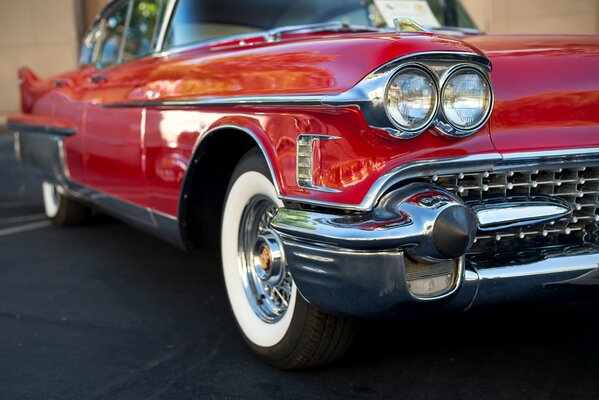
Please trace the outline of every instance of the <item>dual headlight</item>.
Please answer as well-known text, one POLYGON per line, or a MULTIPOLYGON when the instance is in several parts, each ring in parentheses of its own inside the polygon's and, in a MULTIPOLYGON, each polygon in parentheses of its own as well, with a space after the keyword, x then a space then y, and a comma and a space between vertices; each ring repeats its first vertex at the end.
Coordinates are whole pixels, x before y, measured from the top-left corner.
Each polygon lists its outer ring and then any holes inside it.
POLYGON ((477 69, 469 66, 461 66, 448 71, 439 84, 432 73, 426 68, 419 65, 405 66, 391 78, 385 91, 385 108, 389 119, 400 132, 396 135, 401 138, 410 138, 416 136, 425 130, 433 123, 443 133, 450 136, 463 137, 475 132, 486 122, 490 114, 492 106, 492 91, 489 81, 484 73, 477 69))

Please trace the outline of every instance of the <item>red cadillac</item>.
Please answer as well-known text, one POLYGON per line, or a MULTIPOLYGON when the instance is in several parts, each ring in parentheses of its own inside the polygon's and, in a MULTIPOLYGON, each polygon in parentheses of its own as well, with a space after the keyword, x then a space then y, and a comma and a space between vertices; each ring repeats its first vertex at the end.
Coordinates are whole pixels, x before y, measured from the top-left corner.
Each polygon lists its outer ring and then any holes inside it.
POLYGON ((185 249, 220 249, 226 287, 233 313, 246 342, 260 357, 281 368, 292 369, 321 365, 338 357, 348 348, 355 330, 355 320, 462 311, 485 305, 587 295, 599 281, 599 42, 598 36, 490 36, 479 34, 458 1, 352 0, 112 0, 100 14, 83 41, 79 68, 44 80, 25 67, 20 71, 23 112, 8 119, 20 161, 44 173, 43 189, 46 212, 56 225, 82 224, 92 209, 99 209, 185 249))

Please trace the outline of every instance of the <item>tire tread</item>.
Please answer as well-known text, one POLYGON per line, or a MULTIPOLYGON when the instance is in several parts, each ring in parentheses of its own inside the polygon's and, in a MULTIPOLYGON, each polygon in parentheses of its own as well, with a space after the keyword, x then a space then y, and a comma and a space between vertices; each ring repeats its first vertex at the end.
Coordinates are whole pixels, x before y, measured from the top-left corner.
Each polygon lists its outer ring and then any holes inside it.
POLYGON ((356 322, 352 319, 323 312, 308 304, 308 308, 306 322, 303 328, 302 339, 293 353, 286 359, 276 364, 276 367, 287 370, 294 370, 312 368, 328 364, 341 357, 348 349, 351 345, 355 336, 357 328, 356 322))

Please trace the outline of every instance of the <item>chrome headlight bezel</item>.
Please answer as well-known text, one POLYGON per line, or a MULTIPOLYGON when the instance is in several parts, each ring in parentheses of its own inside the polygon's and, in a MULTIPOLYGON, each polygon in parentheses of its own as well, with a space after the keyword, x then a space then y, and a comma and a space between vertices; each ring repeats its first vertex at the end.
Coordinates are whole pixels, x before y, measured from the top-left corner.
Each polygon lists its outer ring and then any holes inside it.
POLYGON ((494 103, 494 94, 489 74, 491 70, 491 61, 483 55, 472 53, 448 52, 427 52, 408 55, 396 59, 380 67, 368 75, 352 88, 340 94, 325 96, 319 103, 335 107, 342 106, 355 106, 359 108, 367 124, 380 136, 391 139, 412 139, 427 131, 433 134, 449 138, 463 138, 471 135, 483 128, 492 114, 494 103), (397 74, 406 68, 415 66, 431 74, 437 86, 437 107, 435 116, 428 126, 421 129, 407 132, 396 125, 389 116, 386 107, 386 95, 388 87, 397 74), (489 84, 491 99, 489 110, 482 122, 475 127, 467 130, 456 128, 449 123, 441 110, 441 93, 448 78, 454 71, 465 67, 473 68, 480 72, 489 84))
POLYGON ((407 139, 416 137, 429 128, 435 119, 439 111, 440 103, 440 95, 438 81, 433 73, 428 68, 423 65, 415 63, 409 63, 396 70, 387 81, 384 92, 384 108, 388 121, 398 130, 387 130, 388 133, 394 137, 402 139, 407 139), (410 71, 416 71, 422 74, 428 78, 433 89, 432 97, 433 105, 429 116, 421 123, 416 127, 411 129, 403 125, 394 118, 390 109, 389 100, 390 96, 389 93, 397 77, 410 71))
POLYGON ((440 83, 439 98, 439 108, 438 115, 434 122, 435 128, 442 134, 450 137, 461 138, 469 136, 479 131, 488 121, 492 113, 494 105, 494 95, 492 86, 487 71, 476 65, 472 64, 459 64, 452 67, 444 74, 440 83), (444 95, 448 84, 454 76, 464 72, 465 71, 471 71, 477 74, 486 83, 489 90, 489 101, 487 109, 484 112, 483 118, 477 123, 471 127, 465 128, 451 122, 446 115, 444 104, 444 95))

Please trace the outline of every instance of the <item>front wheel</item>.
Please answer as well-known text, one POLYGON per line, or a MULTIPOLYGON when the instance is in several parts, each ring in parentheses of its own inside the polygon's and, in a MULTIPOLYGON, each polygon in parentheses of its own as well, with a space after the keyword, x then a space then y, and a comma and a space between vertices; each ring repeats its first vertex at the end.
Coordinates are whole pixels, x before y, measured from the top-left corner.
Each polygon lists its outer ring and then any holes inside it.
POLYGON ((250 151, 242 159, 233 173, 226 196, 221 233, 221 248, 224 276, 229 300, 238 325, 246 341, 255 353, 268 362, 281 369, 301 369, 325 364, 338 358, 347 350, 354 336, 355 324, 351 319, 332 315, 317 309, 304 300, 298 291, 285 261, 282 243, 277 234, 270 229, 270 223, 278 208, 283 206, 277 195, 265 162, 259 151, 250 151))
POLYGON ((45 181, 42 184, 42 189, 46 216, 57 226, 73 226, 83 224, 91 213, 89 208, 65 195, 56 184, 45 181))

